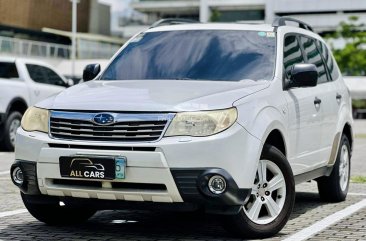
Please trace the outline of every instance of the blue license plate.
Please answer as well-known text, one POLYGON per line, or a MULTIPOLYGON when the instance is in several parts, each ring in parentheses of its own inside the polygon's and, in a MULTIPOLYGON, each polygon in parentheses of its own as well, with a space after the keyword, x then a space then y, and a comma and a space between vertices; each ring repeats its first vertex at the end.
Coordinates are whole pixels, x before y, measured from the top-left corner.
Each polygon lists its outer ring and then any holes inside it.
POLYGON ((115 178, 118 179, 125 179, 126 169, 126 165, 127 161, 125 157, 116 157, 115 160, 115 178))

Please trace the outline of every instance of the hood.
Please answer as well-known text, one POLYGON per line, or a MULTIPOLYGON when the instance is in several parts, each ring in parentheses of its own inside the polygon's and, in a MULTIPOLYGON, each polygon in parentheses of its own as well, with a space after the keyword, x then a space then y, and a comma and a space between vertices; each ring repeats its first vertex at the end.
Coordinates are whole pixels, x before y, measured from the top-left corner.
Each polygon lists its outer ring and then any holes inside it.
POLYGON ((228 108, 232 106, 234 101, 249 95, 265 88, 269 86, 270 81, 256 81, 248 80, 237 82, 211 81, 175 80, 124 80, 122 81, 92 81, 77 85, 65 90, 59 94, 37 104, 38 107, 56 110, 76 110, 99 111, 130 111, 153 112, 169 112, 190 111, 220 109, 228 108))

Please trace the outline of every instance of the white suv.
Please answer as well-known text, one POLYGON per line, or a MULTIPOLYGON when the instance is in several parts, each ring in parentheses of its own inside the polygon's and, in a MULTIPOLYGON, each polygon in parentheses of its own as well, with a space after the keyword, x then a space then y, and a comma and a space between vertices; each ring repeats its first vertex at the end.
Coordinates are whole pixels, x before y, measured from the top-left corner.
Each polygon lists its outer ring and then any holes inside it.
POLYGON ((228 229, 244 237, 268 237, 280 231, 289 219, 295 201, 295 184, 311 180, 317 180, 320 195, 323 199, 334 202, 345 200, 349 183, 352 142, 352 120, 350 96, 330 51, 322 39, 305 23, 289 18, 279 18, 271 25, 181 23, 181 21, 163 21, 146 31, 135 36, 119 50, 102 74, 98 65, 88 65, 84 71, 84 80, 93 80, 68 89, 28 109, 22 120, 16 139, 16 160, 11 169, 12 180, 20 189, 25 206, 36 219, 49 224, 68 224, 87 220, 98 210, 109 209, 172 208, 176 210, 193 210, 202 209, 209 213, 224 214, 221 219, 228 229), (288 21, 298 22, 300 27, 286 26, 288 21))
POLYGON ((14 151, 16 131, 20 124, 22 116, 28 107, 50 96, 58 93, 68 87, 71 81, 66 79, 61 75, 51 66, 43 62, 35 60, 9 57, 0 57, 0 147, 5 150, 14 151))

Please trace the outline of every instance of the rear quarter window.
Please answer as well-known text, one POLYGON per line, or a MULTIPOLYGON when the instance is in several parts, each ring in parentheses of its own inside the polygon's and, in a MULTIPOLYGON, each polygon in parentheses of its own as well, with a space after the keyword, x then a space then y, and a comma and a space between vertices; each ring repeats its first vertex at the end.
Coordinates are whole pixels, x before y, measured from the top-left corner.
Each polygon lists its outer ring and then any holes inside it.
POLYGON ((317 41, 318 46, 322 56, 323 56, 324 60, 326 64, 332 80, 334 80, 338 79, 339 75, 338 69, 336 63, 335 65, 335 61, 327 47, 323 42, 319 41, 317 41))
POLYGON ((4 62, 0 62, 0 78, 7 79, 18 79, 19 77, 19 76, 15 63, 4 62))

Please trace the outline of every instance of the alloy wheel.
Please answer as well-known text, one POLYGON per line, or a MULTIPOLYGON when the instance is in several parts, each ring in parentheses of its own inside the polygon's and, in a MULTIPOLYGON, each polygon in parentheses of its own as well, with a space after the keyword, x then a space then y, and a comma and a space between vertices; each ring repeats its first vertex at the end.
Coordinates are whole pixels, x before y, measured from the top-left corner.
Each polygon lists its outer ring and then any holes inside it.
POLYGON ((19 119, 15 119, 10 123, 9 132, 9 138, 12 145, 13 146, 15 146, 15 141, 17 129, 20 127, 20 121, 19 119))
POLYGON ((259 162, 255 180, 252 190, 251 195, 248 201, 243 207, 245 213, 249 219, 253 222, 257 224, 267 224, 271 222, 276 219, 281 212, 285 203, 286 195, 286 184, 284 176, 282 172, 278 166, 273 162, 269 160, 260 160, 259 162))
POLYGON ((340 186, 342 191, 345 191, 347 187, 348 183, 349 175, 349 154, 348 147, 344 144, 343 143, 341 150, 341 152, 339 164, 339 170, 340 186))

